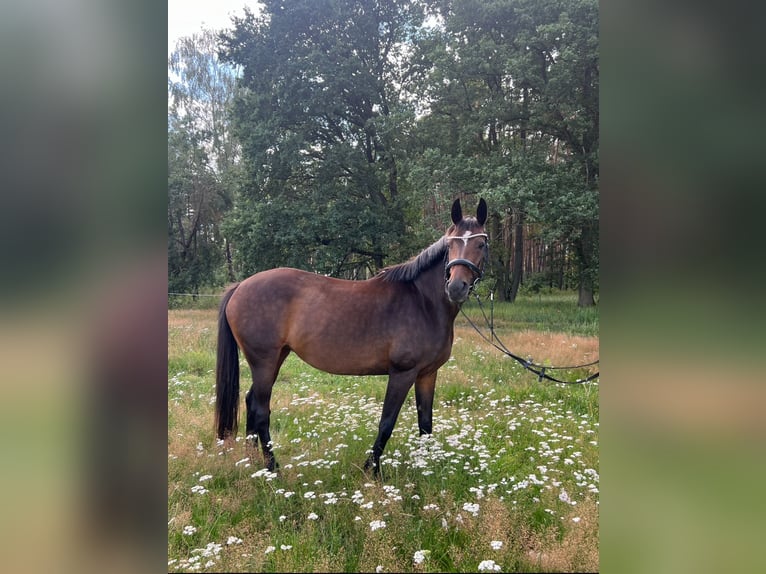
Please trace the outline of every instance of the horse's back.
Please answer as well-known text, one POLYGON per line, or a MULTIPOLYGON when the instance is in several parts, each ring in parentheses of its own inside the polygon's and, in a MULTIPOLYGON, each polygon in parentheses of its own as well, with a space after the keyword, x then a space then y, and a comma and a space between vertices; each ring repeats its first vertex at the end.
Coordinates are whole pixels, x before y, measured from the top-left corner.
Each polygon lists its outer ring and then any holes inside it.
POLYGON ((353 281, 331 278, 291 268, 278 268, 256 274, 243 281, 229 302, 227 314, 236 338, 247 355, 255 357, 287 347, 297 353, 304 361, 321 370, 338 374, 385 374, 390 368, 393 339, 402 337, 400 321, 392 312, 392 308, 401 308, 403 295, 397 289, 396 285, 379 281, 353 281))

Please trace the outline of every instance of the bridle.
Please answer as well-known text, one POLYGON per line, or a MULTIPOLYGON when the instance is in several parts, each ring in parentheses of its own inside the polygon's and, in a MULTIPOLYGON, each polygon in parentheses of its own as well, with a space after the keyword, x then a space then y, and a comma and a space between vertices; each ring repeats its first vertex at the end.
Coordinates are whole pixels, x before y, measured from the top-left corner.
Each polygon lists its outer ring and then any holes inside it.
POLYGON ((462 265, 469 268, 476 277, 469 289, 473 289, 483 277, 485 264, 488 257, 488 235, 485 233, 478 233, 462 236, 446 236, 444 240, 459 239, 463 241, 466 247, 469 239, 483 236, 486 240, 483 250, 484 252, 482 257, 481 268, 468 259, 460 258, 453 259, 447 262, 445 266, 445 280, 449 282, 449 273, 451 268, 457 265, 462 265))

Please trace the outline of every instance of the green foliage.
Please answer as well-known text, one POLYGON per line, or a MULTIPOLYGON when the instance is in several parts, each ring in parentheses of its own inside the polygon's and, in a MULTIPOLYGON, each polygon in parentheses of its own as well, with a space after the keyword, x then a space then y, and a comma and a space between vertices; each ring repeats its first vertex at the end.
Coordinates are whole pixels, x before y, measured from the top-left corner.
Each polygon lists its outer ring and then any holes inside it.
MULTIPOLYGON (((513 212, 526 223, 540 223, 547 240, 570 244, 578 271, 578 284, 591 290, 597 286, 598 256, 598 6, 594 0, 502 0, 492 3, 473 1, 435 3, 445 25, 432 31, 417 47, 421 69, 420 86, 423 99, 429 102, 428 114, 418 122, 419 140, 425 143, 411 170, 418 186, 445 201, 450 193, 482 194, 496 212, 508 218, 513 212)), ((509 265, 510 253, 495 250, 504 267, 509 265)))
POLYGON ((223 36, 225 58, 243 69, 243 90, 234 107, 235 128, 244 146, 250 183, 243 191, 239 209, 228 225, 236 240, 237 256, 245 273, 281 264, 337 275, 368 269, 374 272, 397 255, 405 229, 405 202, 400 193, 397 170, 401 127, 412 121, 412 113, 397 95, 397 84, 404 78, 406 62, 401 51, 410 29, 423 18, 410 2, 387 2, 369 6, 350 1, 318 2, 304 0, 290 3, 266 2, 261 16, 250 14, 235 23, 235 28, 223 36))
POLYGON ((198 293, 203 287, 223 284, 227 278, 225 251, 220 225, 226 211, 231 208, 234 191, 238 176, 238 148, 230 133, 227 115, 236 84, 235 70, 218 61, 215 52, 215 35, 209 31, 181 40, 168 61, 168 257, 169 291, 198 293))
POLYGON ((538 225, 537 236, 550 245, 564 245, 566 267, 574 266, 581 304, 589 305, 598 286, 599 83, 598 4, 593 0, 448 0, 365 2, 354 0, 267 0, 258 14, 249 12, 195 52, 187 46, 169 63, 175 74, 171 92, 178 101, 200 102, 207 93, 223 103, 213 121, 190 120, 191 105, 175 106, 169 115, 169 253, 171 284, 179 292, 222 284, 274 266, 292 266, 337 276, 363 278, 389 264, 404 260, 435 239, 449 222, 446 209, 456 196, 483 196, 489 203, 493 223, 493 270, 505 281, 518 272, 511 264, 510 229, 517 223, 538 225), (220 91, 214 78, 226 78, 220 91), (230 83, 236 69, 238 85, 230 83))

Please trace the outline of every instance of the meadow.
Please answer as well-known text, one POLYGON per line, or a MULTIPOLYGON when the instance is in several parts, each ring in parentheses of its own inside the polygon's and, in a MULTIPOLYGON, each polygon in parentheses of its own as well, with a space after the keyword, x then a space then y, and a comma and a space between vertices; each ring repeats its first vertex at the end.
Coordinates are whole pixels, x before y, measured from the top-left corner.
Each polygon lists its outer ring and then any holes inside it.
MULTIPOLYGON (((413 392, 408 396, 381 462, 379 479, 361 468, 376 435, 386 384, 386 377, 341 377, 314 370, 292 354, 285 363, 273 391, 271 424, 274 450, 281 467, 278 474, 264 471, 260 455, 243 437, 244 421, 234 445, 224 445, 214 437, 216 309, 170 309, 168 323, 168 571, 365 572, 598 571, 599 439, 598 379, 582 386, 545 383, 487 344, 459 314, 451 359, 439 370, 434 405, 433 435, 419 438, 413 392)), ((513 304, 495 304, 495 332, 511 351, 551 365, 586 363, 598 358, 598 310, 577 308, 573 294, 525 296, 513 304)), ((475 322, 483 320, 475 301, 466 304, 466 312, 475 322)), ((583 370, 559 371, 558 376, 571 381, 589 373, 583 370)), ((242 359, 242 397, 249 386, 249 371, 242 359)))

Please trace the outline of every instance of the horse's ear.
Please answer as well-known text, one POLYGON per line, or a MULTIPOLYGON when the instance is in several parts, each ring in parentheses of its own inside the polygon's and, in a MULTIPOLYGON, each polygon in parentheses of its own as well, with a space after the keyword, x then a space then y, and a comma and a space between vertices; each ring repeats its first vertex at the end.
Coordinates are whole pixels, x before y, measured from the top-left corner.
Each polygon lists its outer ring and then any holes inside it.
POLYGON ((451 216, 453 223, 457 225, 462 219, 462 210, 459 198, 454 201, 451 210, 451 216))
POLYGON ((481 197, 477 210, 477 220, 479 224, 483 226, 486 222, 488 213, 486 201, 481 197))

